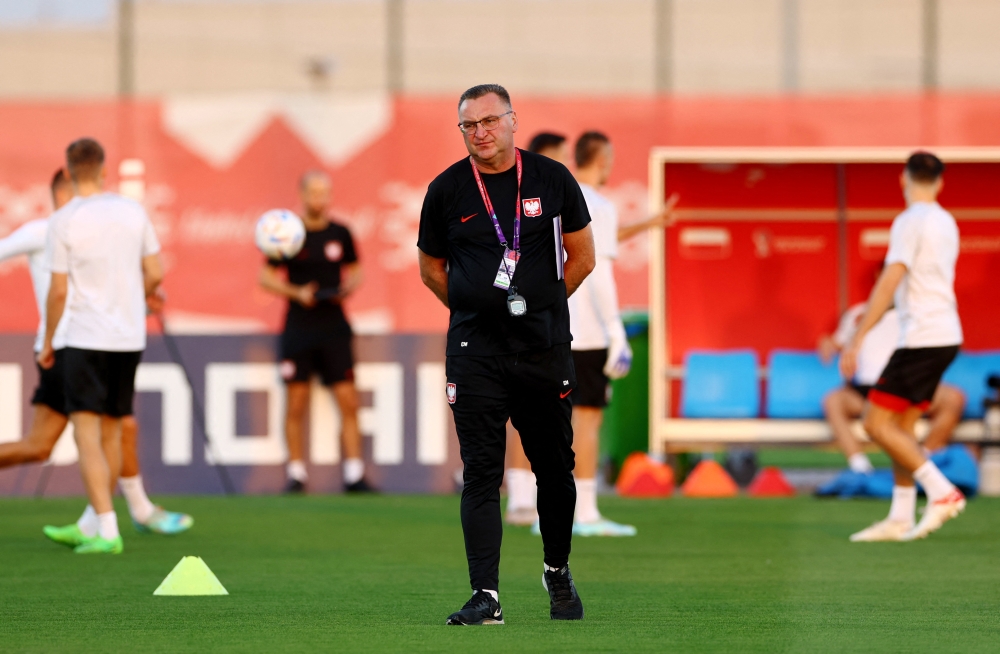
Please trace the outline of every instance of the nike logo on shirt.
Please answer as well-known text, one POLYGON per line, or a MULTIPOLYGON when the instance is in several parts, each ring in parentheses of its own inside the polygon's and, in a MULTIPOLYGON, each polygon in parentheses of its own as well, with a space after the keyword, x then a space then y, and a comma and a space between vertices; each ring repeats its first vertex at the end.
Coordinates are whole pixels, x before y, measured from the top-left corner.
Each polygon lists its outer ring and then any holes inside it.
POLYGON ((477 215, 479 214, 477 213, 464 217, 461 218, 461 222, 466 222, 477 215))
POLYGON ((573 389, 570 389, 564 393, 560 393, 560 399, 564 399, 565 398, 571 393, 573 389))

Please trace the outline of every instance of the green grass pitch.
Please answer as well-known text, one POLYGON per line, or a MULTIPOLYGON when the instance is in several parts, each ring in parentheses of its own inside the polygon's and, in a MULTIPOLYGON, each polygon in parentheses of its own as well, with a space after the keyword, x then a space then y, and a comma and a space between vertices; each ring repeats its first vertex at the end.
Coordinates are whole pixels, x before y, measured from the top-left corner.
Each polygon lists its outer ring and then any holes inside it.
POLYGON ((630 539, 575 539, 571 562, 586 609, 584 622, 555 624, 548 619, 548 598, 541 585, 541 542, 524 528, 505 530, 500 591, 507 625, 451 629, 442 623, 469 595, 456 497, 165 497, 164 504, 195 515, 194 530, 178 537, 140 536, 122 519, 126 548, 124 556, 80 556, 43 538, 41 525, 68 523, 83 509, 81 499, 0 500, 0 651, 267 651, 632 652, 968 652, 1000 650, 1000 500, 973 500, 964 515, 924 542, 850 545, 846 536, 885 514, 886 502, 751 499, 634 501, 602 498, 602 509, 611 517, 636 524, 640 535, 630 539), (229 590, 229 597, 184 598, 152 596, 153 590, 183 555, 201 555, 229 590))

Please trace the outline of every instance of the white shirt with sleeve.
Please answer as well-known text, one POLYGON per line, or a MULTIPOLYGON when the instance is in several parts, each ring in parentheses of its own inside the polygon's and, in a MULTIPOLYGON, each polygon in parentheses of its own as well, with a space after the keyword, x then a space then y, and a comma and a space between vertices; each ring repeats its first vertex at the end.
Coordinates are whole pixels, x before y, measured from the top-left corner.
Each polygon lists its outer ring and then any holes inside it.
POLYGON ((66 302, 70 312, 66 341, 68 347, 102 351, 142 351, 146 344, 146 308, 142 258, 159 253, 160 247, 152 225, 143 207, 132 200, 110 192, 82 198, 69 213, 60 212, 52 218, 47 243, 47 252, 52 272, 68 273, 70 285, 74 290, 71 301, 66 302))
POLYGON ((889 250, 885 260, 886 266, 898 263, 904 264, 907 271, 895 293, 895 305, 900 314, 901 332, 898 348, 942 347, 962 344, 963 336, 954 290, 955 268, 959 251, 959 231, 954 218, 937 203, 915 202, 895 218, 891 226, 889 250))
POLYGON ((579 184, 591 215, 596 257, 594 270, 584 280, 574 294, 568 298, 573 350, 601 350, 609 347, 613 332, 624 339, 624 327, 621 320, 613 271, 613 261, 617 256, 618 215, 614 204, 589 185, 579 184))
MULTIPOLYGON (((898 344, 900 335, 900 323, 898 311, 894 308, 890 308, 865 336, 861 344, 857 357, 857 365, 854 381, 857 385, 874 386, 877 382, 898 344)), ((848 309, 843 315, 833 340, 838 346, 843 347, 850 342, 854 335, 867 307, 867 303, 860 303, 848 309)))
MULTIPOLYGON (((51 274, 45 259, 46 241, 50 218, 28 221, 6 237, 0 240, 0 261, 26 254, 40 321, 34 345, 34 352, 40 352, 43 344, 46 327, 46 308, 51 279, 51 274)), ((68 311, 64 311, 53 338, 53 349, 59 349, 65 347, 68 311)), ((62 208, 68 208, 77 199, 75 198, 62 208)), ((72 295, 72 287, 68 292, 72 295)))

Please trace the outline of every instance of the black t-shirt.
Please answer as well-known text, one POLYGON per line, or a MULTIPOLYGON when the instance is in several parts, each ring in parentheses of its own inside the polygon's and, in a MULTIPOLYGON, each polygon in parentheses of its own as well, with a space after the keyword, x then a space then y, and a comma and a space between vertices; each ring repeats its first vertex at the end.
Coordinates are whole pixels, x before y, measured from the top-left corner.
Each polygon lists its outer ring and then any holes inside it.
MULTIPOLYGON (((303 247, 297 256, 287 261, 269 259, 269 266, 286 268, 289 282, 295 285, 304 285, 314 281, 318 286, 319 291, 339 289, 341 282, 341 266, 358 260, 351 234, 347 227, 331 221, 323 230, 307 231, 303 247)), ((284 332, 309 332, 324 333, 332 335, 350 333, 350 329, 340 304, 326 299, 308 309, 297 302, 289 300, 284 332)))
MULTIPOLYGON (((555 227, 553 219, 561 215, 562 233, 570 233, 585 228, 591 219, 580 187, 565 166, 546 157, 521 150, 523 164, 520 257, 512 282, 527 303, 527 315, 512 317, 507 310, 507 291, 493 286, 504 251, 497 236, 474 177, 469 158, 462 159, 440 174, 430 185, 421 211, 418 246, 428 256, 448 259, 448 296, 451 314, 446 355, 492 356, 545 348, 571 341, 565 281, 557 278, 555 227)), ((517 172, 515 167, 498 174, 481 174, 507 243, 512 247, 517 191, 517 172)))

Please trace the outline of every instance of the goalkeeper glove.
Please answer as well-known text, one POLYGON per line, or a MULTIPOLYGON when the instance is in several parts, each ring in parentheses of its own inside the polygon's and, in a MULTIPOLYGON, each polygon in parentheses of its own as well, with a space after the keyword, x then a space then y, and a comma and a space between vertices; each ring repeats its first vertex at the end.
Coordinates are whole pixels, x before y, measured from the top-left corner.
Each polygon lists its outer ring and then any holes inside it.
POLYGON ((623 324, 619 322, 616 329, 612 331, 608 352, 608 357, 603 370, 605 375, 611 379, 619 379, 626 376, 630 369, 633 356, 632 351, 628 343, 623 324))

